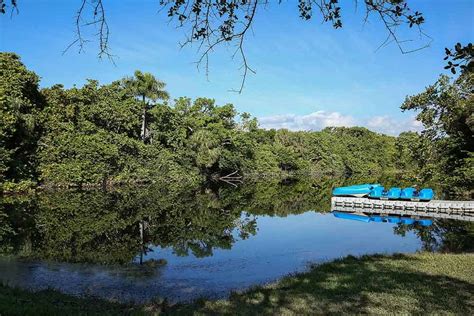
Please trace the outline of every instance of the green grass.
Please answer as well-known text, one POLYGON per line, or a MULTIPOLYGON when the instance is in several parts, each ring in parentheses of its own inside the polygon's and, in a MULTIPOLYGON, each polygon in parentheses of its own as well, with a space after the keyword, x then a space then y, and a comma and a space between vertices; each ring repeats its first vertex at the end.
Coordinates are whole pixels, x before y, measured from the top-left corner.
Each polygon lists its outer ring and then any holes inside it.
POLYGON ((315 267, 309 272, 285 278, 274 284, 263 287, 258 287, 240 294, 233 294, 228 300, 204 301, 190 305, 175 306, 171 312, 179 314, 192 314, 247 315, 251 314, 266 315, 353 314, 367 313, 372 314, 424 314, 428 313, 470 315, 474 315, 474 255, 433 254, 426 253, 413 255, 379 256, 367 256, 360 259, 350 257, 315 267))
POLYGON ((79 298, 63 294, 53 290, 45 290, 37 292, 31 292, 16 288, 12 288, 5 285, 0 285, 0 315, 94 315, 106 315, 129 314, 141 314, 137 307, 129 305, 124 305, 93 298, 79 298))
POLYGON ((439 254, 421 253, 423 254, 387 256, 366 256, 359 259, 351 257, 313 267, 309 272, 287 277, 273 284, 262 287, 258 287, 242 293, 235 293, 227 300, 210 301, 201 300, 192 304, 182 304, 164 308, 162 304, 149 304, 145 306, 124 305, 92 298, 75 298, 50 290, 33 293, 0 285, 0 315, 56 315, 99 314, 103 315, 122 314, 157 314, 164 310, 167 314, 198 315, 216 314, 221 315, 293 315, 316 314, 358 314, 362 313, 377 314, 447 314, 474 315, 474 254, 439 254))

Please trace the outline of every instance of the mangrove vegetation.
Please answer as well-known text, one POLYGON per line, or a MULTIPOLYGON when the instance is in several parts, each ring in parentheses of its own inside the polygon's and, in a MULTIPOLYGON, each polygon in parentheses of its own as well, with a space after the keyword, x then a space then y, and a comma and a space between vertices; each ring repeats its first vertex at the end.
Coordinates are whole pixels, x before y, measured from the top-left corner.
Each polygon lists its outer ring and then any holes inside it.
POLYGON ((472 132, 473 128, 473 73, 466 70, 454 81, 443 75, 437 82, 418 95, 409 97, 402 106, 402 110, 415 110, 424 126, 423 133, 405 132, 396 137, 380 134, 361 127, 329 127, 319 131, 266 130, 259 127, 258 120, 247 113, 238 113, 232 104, 218 105, 212 98, 205 98, 169 97, 164 83, 151 74, 138 71, 131 77, 122 78, 108 84, 101 84, 95 80, 89 80, 81 87, 66 88, 60 84, 41 89, 39 76, 25 67, 18 56, 12 53, 0 53, 0 184, 4 192, 26 191, 36 187, 78 187, 99 186, 108 187, 120 184, 152 183, 166 180, 170 185, 191 186, 214 182, 231 175, 231 179, 284 178, 299 176, 375 176, 403 171, 403 177, 412 181, 454 184, 449 193, 470 195, 473 182, 472 132))

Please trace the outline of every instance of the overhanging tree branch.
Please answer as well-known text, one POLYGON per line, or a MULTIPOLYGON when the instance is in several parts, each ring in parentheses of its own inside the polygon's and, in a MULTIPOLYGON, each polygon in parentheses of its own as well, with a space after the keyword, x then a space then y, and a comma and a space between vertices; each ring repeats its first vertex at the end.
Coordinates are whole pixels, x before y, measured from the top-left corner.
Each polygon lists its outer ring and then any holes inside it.
MULTIPOLYGON (((228 44, 237 47, 232 55, 233 59, 240 59, 242 75, 240 87, 234 91, 241 93, 245 85, 247 74, 256 72, 250 66, 245 52, 244 45, 247 34, 252 27, 258 7, 265 7, 272 4, 281 4, 282 0, 272 2, 268 0, 159 0, 160 12, 166 11, 171 23, 176 21, 177 27, 185 28, 187 33, 185 41, 181 43, 181 47, 196 43, 200 55, 196 63, 198 68, 204 67, 207 78, 209 75, 209 65, 210 55, 218 46, 228 44)), ((354 0, 356 11, 362 2, 365 7, 364 23, 367 23, 370 16, 378 17, 387 33, 387 37, 376 50, 394 43, 403 54, 420 50, 430 45, 431 38, 423 32, 421 26, 424 22, 424 17, 420 12, 411 10, 408 6, 406 0, 354 0), (398 32, 402 26, 415 27, 418 31, 421 40, 429 40, 415 48, 408 48, 407 44, 414 41, 401 39, 398 32)), ((84 28, 94 28, 99 48, 98 55, 101 59, 104 55, 113 61, 109 46, 110 31, 107 22, 103 0, 80 0, 80 5, 75 18, 75 39, 66 47, 65 51, 77 46, 81 53, 89 40, 84 37, 84 28)), ((342 7, 339 0, 298 0, 297 4, 300 18, 304 20, 311 20, 315 14, 320 15, 323 22, 331 23, 335 29, 343 28, 342 15, 342 7)), ((4 13, 8 3, 11 8, 18 9, 17 0, 0 0, 0 12, 4 13)))
POLYGON ((101 58, 106 57, 113 62, 113 56, 110 52, 109 43, 110 32, 106 17, 104 6, 102 0, 81 0, 81 3, 75 17, 75 31, 76 35, 74 40, 69 44, 63 52, 63 54, 73 47, 77 46, 79 50, 79 53, 83 53, 85 44, 91 41, 84 37, 82 30, 88 27, 93 27, 95 32, 94 35, 98 38, 99 48, 98 56, 101 58), (92 17, 88 16, 90 13, 92 17))

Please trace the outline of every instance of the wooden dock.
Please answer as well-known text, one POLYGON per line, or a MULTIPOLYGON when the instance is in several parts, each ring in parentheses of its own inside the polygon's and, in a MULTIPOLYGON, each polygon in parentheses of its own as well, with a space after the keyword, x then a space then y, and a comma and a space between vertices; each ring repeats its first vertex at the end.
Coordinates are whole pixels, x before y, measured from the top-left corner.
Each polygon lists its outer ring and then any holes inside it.
POLYGON ((445 218, 472 221, 474 221, 474 201, 454 201, 434 200, 427 202, 422 202, 395 200, 384 200, 363 198, 345 197, 332 197, 331 202, 331 210, 336 211, 372 214, 410 216, 417 217, 445 218))

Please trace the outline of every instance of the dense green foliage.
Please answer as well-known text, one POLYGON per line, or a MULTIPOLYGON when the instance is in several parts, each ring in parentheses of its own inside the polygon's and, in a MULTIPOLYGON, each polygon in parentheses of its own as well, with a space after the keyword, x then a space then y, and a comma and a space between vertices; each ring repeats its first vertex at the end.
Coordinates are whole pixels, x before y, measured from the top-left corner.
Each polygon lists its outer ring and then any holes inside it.
POLYGON ((426 129, 420 134, 408 132, 395 137, 375 133, 360 127, 329 127, 317 132, 260 129, 257 120, 246 113, 238 114, 232 104, 218 106, 213 99, 179 97, 169 104, 165 84, 150 74, 136 71, 134 76, 103 85, 91 79, 83 87, 67 89, 60 85, 38 89, 38 76, 26 69, 17 55, 1 52, 0 95, 1 108, 0 151, 0 181, 3 191, 25 190, 37 183, 47 186, 106 186, 123 183, 144 183, 166 181, 170 184, 196 185, 212 181, 229 174, 251 179, 293 177, 297 176, 310 177, 325 175, 378 175, 391 172, 403 172, 405 178, 413 181, 438 183, 459 188, 450 193, 468 192, 473 186, 473 74, 466 71, 453 83, 445 76, 421 94, 407 98, 401 109, 418 111, 418 118, 426 129))
MULTIPOLYGON (((393 137, 375 133, 363 128, 330 127, 318 132, 296 132, 285 130, 266 130, 258 127, 258 121, 247 113, 238 114, 232 104, 218 106, 213 99, 180 97, 169 103, 164 83, 146 73, 136 72, 135 77, 120 79, 104 86, 91 79, 84 86, 67 89, 60 85, 39 89, 39 77, 25 68, 15 54, 0 53, 0 185, 3 191, 26 190, 36 185, 69 187, 108 186, 125 183, 149 185, 108 191, 53 191, 21 196, 7 196, 0 199, 0 254, 14 257, 111 264, 128 264, 147 253, 154 246, 170 248, 178 255, 211 256, 215 249, 230 249, 236 241, 258 233, 255 217, 260 215, 285 216, 310 210, 329 211, 330 188, 344 184, 344 178, 333 175, 352 176, 351 183, 379 181, 387 185, 428 184, 441 184, 455 194, 473 192, 473 75, 466 71, 454 82, 444 77, 421 94, 407 98, 401 109, 416 111, 425 128, 421 134, 409 132, 393 137), (222 188, 212 184, 221 177, 235 173, 247 179, 267 179, 248 186, 222 188), (206 181, 206 188, 199 187, 206 181)), ((460 290, 469 293, 473 280, 462 281, 451 267, 470 266, 472 257, 446 257, 447 270, 427 265, 433 258, 412 262, 411 257, 387 261, 344 261, 335 263, 342 278, 351 280, 349 290, 333 291, 336 284, 331 268, 286 280, 274 290, 260 289, 237 296, 229 301, 177 307, 177 311, 195 309, 220 313, 233 313, 241 308, 271 313, 291 307, 297 312, 334 309, 335 312, 384 312, 402 308, 407 312, 437 311, 460 290), (358 309, 340 303, 340 298, 371 303, 358 309), (270 296, 282 294, 291 299, 275 306, 270 296), (323 288, 319 280, 326 275, 330 277, 329 288, 323 288), (408 303, 400 305, 392 298, 401 294, 408 303), (262 293, 269 296, 262 304, 258 300, 262 293), (423 309, 413 309, 419 301, 424 303, 423 309), (310 282, 298 285, 300 279, 310 282), (413 299, 413 286, 418 296, 413 299)), ((436 220, 431 227, 398 224, 393 232, 402 235, 412 231, 421 239, 424 249, 452 252, 472 251, 474 232, 471 223, 459 223, 448 220, 436 220)), ((9 303, 19 292, 12 294, 4 286, 0 291, 1 301, 9 303)), ((466 305, 458 299, 447 311, 465 313, 466 305)), ((79 301, 69 301, 78 309, 79 301)))
POLYGON ((31 180, 36 178, 36 150, 41 130, 40 117, 45 103, 41 94, 38 90, 38 85, 39 79, 37 75, 27 69, 20 61, 18 56, 11 54, 0 53, 0 184, 7 180, 31 180))
POLYGON ((65 89, 61 84, 39 90, 37 76, 25 68, 15 54, 1 53, 2 71, 0 79, 2 110, 1 121, 1 162, 0 177, 5 191, 25 187, 25 180, 51 186, 82 186, 124 183, 151 182, 164 178, 170 182, 196 184, 235 172, 248 178, 265 176, 270 177, 293 174, 314 175, 380 174, 382 170, 397 169, 396 138, 375 133, 363 128, 327 128, 320 132, 293 132, 286 130, 266 130, 258 128, 258 122, 245 112, 239 116, 232 104, 218 106, 213 99, 201 98, 193 100, 183 97, 175 99, 172 105, 156 101, 168 99, 164 84, 149 74, 137 71, 134 78, 125 78, 103 86, 91 79, 82 88, 65 89))
POLYGON ((400 135, 405 139, 405 155, 418 163, 421 177, 432 180, 445 186, 456 194, 460 191, 472 196, 474 184, 474 140, 473 136, 474 128, 474 73, 466 71, 457 79, 451 82, 447 76, 441 76, 435 84, 428 86, 424 92, 407 98, 402 106, 402 110, 414 110, 418 111, 417 119, 423 123, 424 129, 420 136, 411 134, 400 135))

